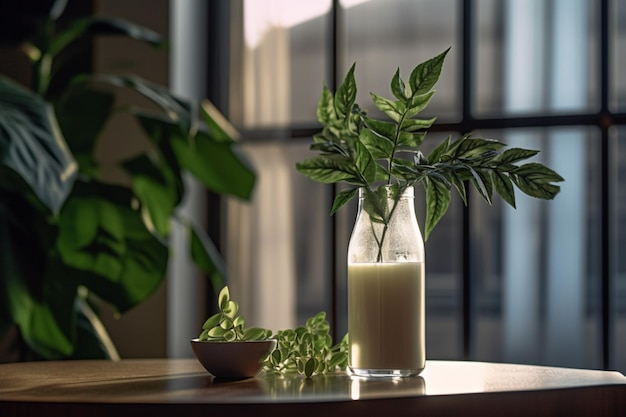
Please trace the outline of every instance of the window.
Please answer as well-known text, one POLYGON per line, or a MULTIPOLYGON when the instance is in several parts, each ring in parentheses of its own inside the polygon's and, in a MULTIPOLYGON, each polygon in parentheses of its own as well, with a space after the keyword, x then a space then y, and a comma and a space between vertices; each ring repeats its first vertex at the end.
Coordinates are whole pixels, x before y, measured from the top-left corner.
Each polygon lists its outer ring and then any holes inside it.
MULTIPOLYGON (((369 103, 367 93, 388 94, 388 82, 398 66, 405 77, 414 65, 452 46, 428 114, 440 117, 429 133, 425 147, 433 146, 446 135, 469 131, 503 140, 506 144, 542 150, 538 157, 566 178, 560 194, 552 202, 536 201, 518 194, 515 211, 498 200, 490 208, 474 194, 466 208, 458 197, 427 243, 427 350, 429 359, 470 359, 626 370, 626 354, 617 347, 626 341, 626 263, 621 259, 626 233, 626 181, 624 173, 626 80, 622 78, 626 45, 626 5, 616 0, 393 0, 309 1, 306 8, 286 0, 244 0, 222 3, 214 18, 230 22, 230 61, 220 77, 229 87, 227 97, 220 104, 243 133, 245 146, 260 174, 253 204, 227 203, 226 254, 234 278, 231 286, 248 310, 249 321, 275 329, 294 325, 320 310, 328 311, 337 335, 346 332, 345 254, 356 207, 343 210, 333 218, 328 215, 335 188, 311 182, 295 171, 295 162, 309 156, 310 136, 319 129, 314 112, 323 82, 335 87, 353 62, 357 62, 358 103, 369 103)), ((423 220, 424 206, 418 201, 418 219, 423 220)))

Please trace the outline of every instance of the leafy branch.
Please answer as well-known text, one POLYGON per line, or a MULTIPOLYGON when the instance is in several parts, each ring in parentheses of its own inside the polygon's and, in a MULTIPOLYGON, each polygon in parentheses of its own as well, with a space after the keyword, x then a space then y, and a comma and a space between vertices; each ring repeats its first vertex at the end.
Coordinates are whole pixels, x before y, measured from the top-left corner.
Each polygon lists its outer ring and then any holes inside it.
POLYGON ((269 372, 295 372, 309 377, 315 374, 324 374, 339 369, 345 370, 348 360, 348 340, 346 335, 340 343, 333 345, 329 331, 330 327, 325 312, 320 312, 308 319, 305 326, 300 326, 295 329, 281 330, 276 334, 277 347, 267 359, 264 369, 269 372))
POLYGON ((359 188, 363 188, 368 203, 365 209, 373 220, 385 226, 378 242, 380 248, 395 207, 386 208, 387 193, 384 186, 390 186, 396 202, 404 190, 419 183, 424 185, 426 193, 426 215, 425 236, 426 240, 449 207, 451 191, 454 187, 467 205, 466 183, 471 183, 490 205, 495 191, 510 205, 515 207, 515 187, 527 195, 542 199, 553 199, 561 189, 556 183, 564 180, 559 174, 539 163, 517 164, 536 155, 538 151, 519 148, 513 148, 500 152, 506 145, 496 140, 473 137, 468 133, 453 142, 449 136, 426 157, 420 149, 428 130, 437 119, 422 119, 415 117, 426 108, 434 94, 433 88, 439 78, 448 50, 416 66, 412 71, 407 82, 401 78, 399 68, 394 75, 390 87, 395 100, 370 93, 374 105, 387 117, 381 120, 368 116, 355 101, 357 89, 354 75, 355 63, 350 69, 334 94, 324 85, 317 109, 317 118, 324 128, 314 136, 310 149, 320 153, 296 164, 297 171, 320 183, 348 183, 350 187, 338 193, 333 203, 331 215, 356 196, 359 188))

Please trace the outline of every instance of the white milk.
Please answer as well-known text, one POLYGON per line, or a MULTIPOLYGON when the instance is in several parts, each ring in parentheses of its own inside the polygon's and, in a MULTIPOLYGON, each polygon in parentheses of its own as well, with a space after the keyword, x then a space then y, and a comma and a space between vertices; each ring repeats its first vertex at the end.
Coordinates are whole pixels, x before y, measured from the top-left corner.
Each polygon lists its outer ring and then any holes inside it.
POLYGON ((359 370, 371 370, 374 374, 378 370, 403 370, 410 374, 417 374, 425 365, 424 262, 400 262, 398 263, 353 263, 348 265, 348 327, 350 343, 350 368, 359 375, 359 370))

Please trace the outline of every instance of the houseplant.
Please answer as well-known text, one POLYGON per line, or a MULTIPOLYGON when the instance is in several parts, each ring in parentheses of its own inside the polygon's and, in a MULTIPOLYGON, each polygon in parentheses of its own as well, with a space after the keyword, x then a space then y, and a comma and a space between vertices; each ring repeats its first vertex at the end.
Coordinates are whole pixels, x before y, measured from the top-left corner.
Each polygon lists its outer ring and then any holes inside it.
POLYGON ((412 199, 413 187, 421 183, 425 188, 426 211, 425 232, 426 240, 448 208, 453 187, 466 204, 466 184, 470 183, 487 202, 491 203, 494 192, 515 208, 515 187, 530 196, 542 199, 553 199, 561 189, 556 183, 564 180, 556 172, 537 162, 519 163, 536 155, 538 151, 519 148, 504 149, 506 145, 496 140, 474 137, 467 133, 453 142, 449 136, 426 157, 420 149, 428 129, 436 120, 415 117, 428 105, 434 94, 433 87, 439 78, 448 50, 416 66, 405 83, 398 68, 391 81, 393 100, 371 93, 375 106, 385 116, 381 119, 368 116, 356 103, 355 64, 351 68, 335 93, 324 87, 317 109, 317 116, 324 129, 315 136, 311 148, 321 154, 297 163, 297 170, 312 179, 324 183, 346 183, 349 187, 337 194, 331 210, 331 214, 359 194, 359 210, 348 250, 348 332, 350 336, 350 366, 353 372, 366 376, 387 375, 406 376, 418 374, 425 365, 424 318, 424 258, 422 238, 411 205, 405 200, 412 199))
POLYGON ((218 288, 223 281, 224 271, 219 255, 205 233, 175 211, 184 197, 183 175, 188 172, 213 192, 248 199, 253 188, 255 175, 230 134, 232 128, 210 103, 197 104, 178 98, 165 88, 133 75, 82 73, 67 77, 62 76, 73 63, 76 50, 96 36, 120 36, 159 47, 166 43, 157 33, 131 22, 115 18, 97 16, 64 21, 62 14, 66 1, 2 3, 1 42, 4 48, 18 48, 26 54, 31 66, 32 80, 26 87, 0 73, 0 237, 3 249, 0 258, 0 336, 16 327, 25 347, 19 359, 105 357, 114 353, 106 344, 107 336, 90 303, 91 296, 95 295, 122 313, 142 302, 160 285, 165 274, 169 252, 168 240, 171 220, 183 222, 189 235, 192 258, 218 288), (122 112, 131 113, 150 143, 148 149, 116 164, 125 174, 125 181, 109 182, 102 173, 106 167, 96 158, 96 150, 106 125, 122 112), (152 102, 151 110, 138 104, 118 109, 114 94, 117 89, 130 89, 138 95, 137 103, 152 102))
POLYGON ((191 341, 193 351, 205 368, 216 376, 235 377, 253 377, 262 367, 266 372, 281 373, 293 372, 309 377, 339 369, 344 369, 347 365, 347 340, 334 344, 330 335, 330 326, 323 311, 307 319, 306 324, 293 329, 279 330, 275 335, 271 330, 255 327, 247 327, 244 318, 239 313, 239 304, 231 298, 229 290, 226 285, 219 292, 217 303, 219 311, 206 319, 199 337, 191 341))

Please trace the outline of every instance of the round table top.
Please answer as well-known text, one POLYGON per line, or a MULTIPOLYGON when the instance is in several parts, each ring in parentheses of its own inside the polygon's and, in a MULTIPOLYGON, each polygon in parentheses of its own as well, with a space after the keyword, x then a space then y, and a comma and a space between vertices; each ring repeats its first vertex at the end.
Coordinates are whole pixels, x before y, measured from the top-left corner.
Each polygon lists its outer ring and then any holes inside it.
POLYGON ((385 379, 364 379, 352 377, 343 372, 306 378, 296 375, 260 375, 254 378, 239 380, 222 380, 214 378, 194 359, 147 359, 143 360, 101 361, 61 361, 0 364, 0 416, 59 415, 119 416, 128 413, 149 412, 153 415, 169 415, 179 412, 189 415, 206 415, 211 411, 226 412, 230 415, 256 410, 279 415, 371 415, 383 413, 393 415, 415 414, 442 415, 460 407, 469 415, 533 415, 538 411, 558 411, 587 412, 580 415, 612 415, 610 410, 626 408, 626 377, 616 372, 463 361, 428 361, 425 371, 420 377, 385 379))

